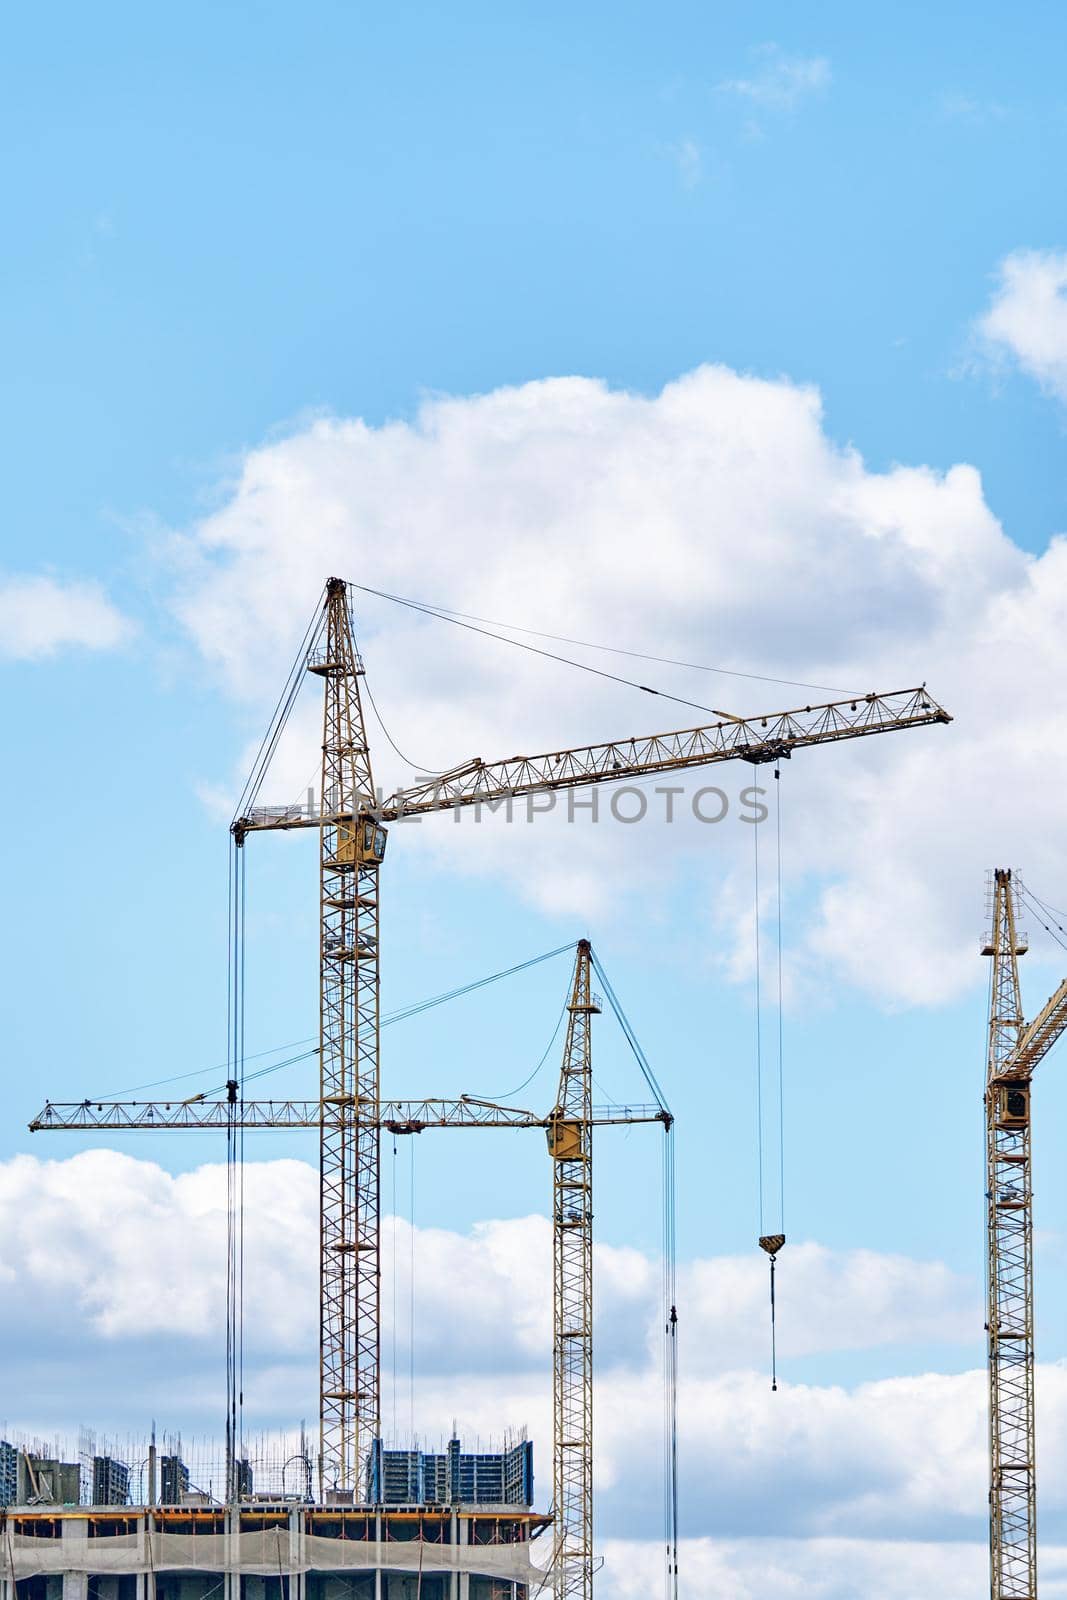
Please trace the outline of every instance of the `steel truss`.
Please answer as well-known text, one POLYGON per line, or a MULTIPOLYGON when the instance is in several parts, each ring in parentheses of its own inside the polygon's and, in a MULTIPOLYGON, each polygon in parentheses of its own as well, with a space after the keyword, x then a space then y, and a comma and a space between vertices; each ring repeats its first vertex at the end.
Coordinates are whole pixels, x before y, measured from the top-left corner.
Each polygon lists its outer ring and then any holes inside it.
POLYGON ((593 1422, 592 1366, 593 1350, 592 1122, 591 1017, 602 1009, 591 988, 591 956, 589 942, 581 939, 578 946, 557 1105, 549 1140, 554 1160, 554 1395, 553 1481, 556 1522, 556 1595, 562 1600, 591 1600, 593 1575, 592 1480, 593 1422))
POLYGON ((357 1488, 361 1464, 380 1432, 380 1204, 379 925, 379 859, 361 849, 358 821, 374 791, 358 682, 362 667, 354 643, 345 584, 332 578, 327 586, 325 647, 308 668, 324 679, 321 791, 330 814, 345 820, 327 820, 320 829, 320 1157, 321 1429, 320 1488, 357 1488))
POLYGON ((1017 892, 1009 870, 997 869, 994 879, 991 933, 985 952, 992 956, 986 1095, 987 1221, 987 1315, 990 1447, 990 1559, 992 1600, 1036 1600, 1036 1562, 1032 1225, 1029 1078, 1012 1069, 1012 1057, 1019 1044, 1023 1025, 1017 959, 1025 948, 1017 929, 1017 892))

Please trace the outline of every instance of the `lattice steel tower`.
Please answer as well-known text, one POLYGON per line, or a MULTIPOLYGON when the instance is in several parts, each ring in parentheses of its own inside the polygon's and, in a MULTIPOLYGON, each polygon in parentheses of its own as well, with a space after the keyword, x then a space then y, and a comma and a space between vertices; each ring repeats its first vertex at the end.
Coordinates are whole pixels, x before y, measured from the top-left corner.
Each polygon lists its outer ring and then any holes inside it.
POLYGON ((554 1427, 553 1482, 556 1520, 556 1595, 564 1600, 591 1600, 593 1567, 592 1524, 592 1358, 593 1354, 592 1119, 591 1017, 602 1009, 591 987, 591 953, 588 939, 578 943, 558 1097, 548 1134, 554 1165, 554 1427))
POLYGON ((1023 1029, 1017 960, 1027 947, 1017 928, 1018 896, 1010 870, 998 868, 994 876, 990 935, 984 952, 992 957, 986 1095, 988 1294, 987 1312, 990 1442, 990 1551, 992 1600, 1035 1600, 1036 1582, 1030 1093, 1029 1071, 1020 1077, 1010 1064, 1023 1029))
POLYGON ((321 1218, 320 1251, 321 1328, 320 1335, 321 1435, 320 1486, 356 1488, 361 1465, 380 1432, 380 1130, 378 877, 385 844, 384 831, 364 815, 375 794, 359 688, 362 663, 355 647, 344 582, 332 578, 327 585, 326 620, 322 646, 309 657, 308 668, 324 680, 321 786, 323 821, 320 831, 320 1070, 321 1218))

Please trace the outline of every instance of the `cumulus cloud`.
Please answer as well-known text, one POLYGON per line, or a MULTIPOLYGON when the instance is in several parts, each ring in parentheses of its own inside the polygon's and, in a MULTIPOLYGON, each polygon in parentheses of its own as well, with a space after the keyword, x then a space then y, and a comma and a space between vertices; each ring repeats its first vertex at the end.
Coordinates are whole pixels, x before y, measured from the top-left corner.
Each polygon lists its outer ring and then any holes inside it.
POLYGON ((792 112, 805 100, 825 90, 831 81, 831 69, 827 59, 820 56, 807 57, 787 54, 774 42, 759 47, 754 53, 758 67, 750 76, 723 81, 718 88, 738 96, 761 110, 779 112, 792 112))
POLYGON ((0 575, 0 659, 31 660, 47 657, 71 646, 97 650, 115 649, 129 635, 130 625, 96 583, 85 581, 62 582, 44 575, 0 575))
MULTIPOLYGON (((61 1304, 75 1311, 89 1336, 106 1342, 155 1338, 213 1339, 224 1322, 226 1169, 213 1163, 176 1176, 131 1155, 99 1148, 57 1161, 19 1155, 0 1165, 0 1279, 24 1300, 26 1318, 46 1329, 61 1304)), ((406 1295, 412 1254, 417 1286, 419 1364, 428 1372, 540 1370, 551 1341, 551 1228, 546 1216, 479 1222, 469 1234, 385 1218, 382 1258, 397 1262, 406 1295)), ((972 1336, 979 1309, 970 1285, 941 1264, 802 1243, 790 1247, 787 1269, 796 1312, 783 1329, 781 1349, 786 1356, 929 1341, 964 1341, 972 1336)), ((262 1361, 283 1361, 314 1346, 317 1324, 317 1173, 300 1160, 248 1162, 244 1178, 246 1343, 262 1361)), ((744 1366, 765 1340, 766 1269, 761 1257, 717 1257, 683 1265, 678 1298, 693 1326, 691 1366, 744 1366)), ((605 1366, 641 1367, 655 1355, 661 1318, 659 1264, 634 1248, 596 1245, 600 1361, 605 1366)), ((25 1337, 25 1323, 0 1335, 12 1359, 25 1337)), ((405 1309, 395 1328, 401 1354, 408 1357, 408 1317, 405 1309)), ((392 1301, 386 1298, 386 1331, 392 1339, 392 1301)))
MULTIPOLYGON (((879 473, 827 436, 815 390, 705 366, 648 397, 582 378, 550 379, 475 397, 427 399, 412 422, 319 421, 249 452, 222 506, 189 533, 179 610, 192 638, 241 707, 253 748, 327 573, 453 607, 467 614, 659 658, 756 672, 821 689, 694 671, 519 634, 514 637, 673 693, 697 706, 646 695, 356 592, 357 623, 376 705, 403 755, 427 768, 691 725, 711 717, 701 706, 751 713, 861 690, 928 683, 955 716, 955 724, 801 754, 782 770, 786 885, 803 938, 791 950, 798 994, 852 983, 886 1003, 938 1003, 985 977, 974 947, 986 867, 1020 861, 1038 887, 1059 882, 1060 793, 1067 779, 1067 753, 1046 735, 1067 690, 1067 546, 1058 538, 1036 559, 1011 542, 988 506, 973 466, 900 465, 879 473)), ((751 829, 739 821, 738 791, 754 779, 749 768, 725 766, 692 782, 722 784, 732 807, 721 827, 698 825, 684 796, 669 827, 658 797, 640 829, 613 821, 602 795, 598 825, 562 805, 530 826, 440 819, 395 830, 393 850, 421 851, 425 870, 491 875, 547 910, 625 929, 634 915, 664 923, 679 883, 700 883, 709 911, 707 938, 735 976, 747 972, 752 942, 751 829)), ((297 801, 316 772, 316 712, 311 694, 261 799, 297 801)), ((413 777, 370 719, 378 781, 386 787, 413 777)))
MULTIPOLYGON (((984 1372, 924 1373, 848 1385, 784 1382, 774 1396, 752 1357, 766 1345, 764 1263, 716 1257, 686 1264, 679 1275, 682 1373, 679 1426, 686 1589, 709 1597, 781 1593, 809 1600, 843 1600, 856 1593, 894 1600, 937 1589, 952 1600, 981 1569, 986 1463, 984 1372)), ((211 1433, 222 1410, 225 1171, 216 1164, 173 1178, 151 1162, 101 1149, 54 1162, 21 1156, 0 1164, 0 1281, 6 1315, 0 1322, 7 1427, 42 1433, 86 1422, 117 1432, 156 1417, 163 1432, 211 1433), (109 1396, 109 1416, 86 1416, 96 1394, 109 1396)), ((548 1499, 550 1235, 544 1217, 486 1221, 465 1235, 438 1228, 416 1229, 415 1393, 406 1391, 410 1233, 401 1219, 384 1221, 384 1263, 400 1263, 396 1323, 389 1283, 384 1296, 385 1430, 406 1444, 411 1416, 420 1439, 434 1446, 455 1427, 472 1444, 527 1425, 535 1442, 539 1503, 548 1499), (394 1400, 391 1367, 395 1338, 399 1381, 394 1400)), ((660 1267, 639 1252, 601 1247, 597 1252, 596 1474, 606 1596, 626 1600, 657 1587, 662 1557, 656 1506, 663 1417, 658 1355, 660 1267)), ((246 1166, 246 1414, 254 1458, 257 1426, 280 1429, 315 1413, 316 1175, 304 1162, 273 1161, 246 1166)), ((969 1339, 980 1322, 978 1289, 939 1264, 805 1244, 788 1252, 789 1313, 782 1322, 784 1364, 805 1352, 969 1339)), ((1043 1524, 1051 1541, 1067 1528, 1067 1369, 1056 1364, 1038 1369, 1043 1524)), ((1052 1595, 1064 1578, 1064 1560, 1052 1551, 1045 1564, 1052 1595)))
MULTIPOLYGON (((0 1165, 0 1269, 5 1303, 20 1310, 0 1323, 9 1412, 17 1398, 19 1423, 34 1431, 91 1419, 102 1427, 133 1426, 156 1414, 168 1429, 209 1430, 221 1409, 225 1282, 225 1168, 212 1164, 174 1178, 150 1161, 98 1149, 55 1162, 20 1156, 0 1165), (86 1397, 96 1391, 118 1397, 119 1415, 85 1419, 86 1397), (75 1347, 77 1364, 59 1359, 75 1347)), ((983 1446, 980 1377, 899 1379, 849 1390, 785 1384, 776 1397, 750 1365, 766 1345, 765 1265, 760 1259, 712 1258, 683 1265, 678 1285, 683 1361, 681 1447, 699 1531, 758 1529, 769 1484, 788 1498, 781 1532, 906 1531, 928 1514, 964 1515, 983 1446), (913 1454, 920 1430, 926 1442, 921 1467, 913 1454), (962 1462, 964 1488, 952 1487, 962 1462)), ((543 1451, 550 1432, 551 1232, 545 1217, 484 1221, 467 1234, 384 1219, 385 1426, 391 1436, 406 1436, 410 1404, 421 1436, 436 1440, 453 1428, 483 1440, 528 1425, 543 1451), (413 1326, 416 1390, 413 1402, 407 1388, 413 1326), (414 1307, 409 1300, 411 1260, 417 1285, 414 1307)), ((271 1160, 245 1167, 245 1392, 249 1422, 277 1428, 315 1411, 317 1174, 302 1162, 271 1160)), ((940 1265, 802 1244, 791 1248, 787 1266, 791 1315, 782 1321, 782 1360, 814 1352, 968 1340, 980 1322, 975 1288, 940 1265)), ((639 1250, 596 1247, 598 1471, 605 1517, 615 1530, 652 1534, 643 1460, 657 1459, 662 1429, 660 1268, 639 1250)))
MULTIPOLYGON (((779 1600, 856 1600, 914 1600, 917 1595, 937 1594, 941 1600, 970 1600, 986 1579, 989 1553, 983 1543, 862 1540, 850 1538, 795 1540, 771 1536, 749 1539, 683 1540, 678 1563, 686 1591, 707 1600, 763 1600, 771 1594, 779 1600)), ((661 1555, 656 1547, 634 1541, 610 1540, 605 1543, 603 1587, 610 1600, 640 1600, 657 1591, 661 1580, 661 1555)), ((1063 1552, 1045 1553, 1042 1572, 1045 1587, 1053 1560, 1062 1573, 1063 1552)), ((776 1511, 769 1505, 767 1523, 773 1528, 776 1511)), ((1065 1592, 1060 1586, 1048 1590, 1057 1596, 1065 1592)))
POLYGON ((1067 401, 1067 251, 1018 250, 1006 257, 999 267, 999 280, 991 304, 978 323, 978 331, 993 351, 1014 361, 1020 369, 1058 399, 1067 401))

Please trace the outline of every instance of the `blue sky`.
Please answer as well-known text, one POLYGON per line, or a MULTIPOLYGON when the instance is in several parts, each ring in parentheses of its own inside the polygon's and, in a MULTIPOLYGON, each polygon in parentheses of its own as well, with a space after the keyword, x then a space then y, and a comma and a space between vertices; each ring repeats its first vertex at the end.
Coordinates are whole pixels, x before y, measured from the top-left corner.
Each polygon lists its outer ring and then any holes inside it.
MULTIPOLYGON (((886 687, 925 676, 958 717, 954 727, 817 754, 785 775, 788 1233, 828 1249, 943 1264, 973 1298, 982 1290, 983 870, 1017 862, 1051 903, 1067 907, 1058 821, 1064 579, 1055 538, 1067 524, 1062 453, 1066 381, 1063 10, 1049 5, 919 7, 487 6, 259 6, 24 10, 9 20, 0 87, 6 195, 0 418, 7 444, 0 592, 9 810, 4 846, 4 1016, 10 1074, 0 1159, 73 1155, 23 1131, 42 1100, 121 1090, 225 1059, 225 815, 329 563, 355 578, 510 622, 783 677, 886 687)), ((403 1005, 589 932, 679 1115, 680 1245, 684 1261, 752 1256, 757 1228, 749 840, 733 818, 717 830, 529 830, 427 837, 390 846, 385 1006, 403 1005)), ((452 636, 367 598, 358 611, 371 681, 396 742, 430 764, 688 721, 637 695, 452 636)), ((567 977, 560 961, 388 1033, 387 1087, 394 1092, 499 1091, 524 1080, 547 1044, 567 977)), ((250 846, 249 1049, 314 1033, 314 869, 307 841, 274 838, 250 846)), ((456 1231, 544 1208, 544 1159, 479 1141, 463 1165, 427 1138, 418 1149, 419 1223, 456 1231)), ((786 1376, 815 1390, 978 1369, 983 1329, 921 1318, 898 1335, 786 1351, 786 1376)), ((658 1150, 636 1133, 601 1140, 597 1224, 606 1243, 656 1252, 658 1150)), ((1064 1177, 1054 1160, 1067 1094, 1052 1065, 1040 1085, 1041 1358, 1062 1361, 1064 1177)), ((790 704, 797 690, 657 668, 656 684, 700 701, 715 687, 749 708, 790 704)), ((179 1175, 220 1157, 212 1140, 124 1146, 179 1175)), ((605 1019, 598 1071, 616 1098, 642 1098, 632 1064, 605 1019)), ((1027 1005, 1044 1000, 1063 965, 1032 919, 1027 1005)), ((257 1160, 310 1154, 287 1137, 252 1149, 257 1160)), ((521 1100, 549 1104, 555 1056, 521 1100)), ((290 1414, 283 1387, 262 1408, 270 1422, 290 1414)))
POLYGON ((992 407, 987 384, 959 381, 967 324, 983 307, 996 261, 1018 245, 1057 246, 1056 182, 1066 130, 1057 64, 1064 20, 1055 5, 1022 5, 1007 28, 995 7, 898 5, 877 14, 829 4, 799 19, 793 7, 611 7, 269 6, 187 9, 180 24, 129 6, 13 17, 3 72, 8 218, 4 423, 14 443, 7 499, 14 552, 77 562, 86 542, 135 585, 138 516, 184 522, 228 458, 285 420, 315 406, 375 419, 409 414, 421 391, 468 392, 571 370, 649 389, 706 358, 820 384, 834 436, 855 441, 872 462, 979 460, 994 507, 1032 549, 1063 519, 1054 467, 1056 424, 1031 393, 1009 383, 992 407), (766 74, 771 43, 788 59, 826 60, 830 81, 783 106, 721 87, 766 74), (65 471, 50 471, 56 437, 64 439, 65 471))

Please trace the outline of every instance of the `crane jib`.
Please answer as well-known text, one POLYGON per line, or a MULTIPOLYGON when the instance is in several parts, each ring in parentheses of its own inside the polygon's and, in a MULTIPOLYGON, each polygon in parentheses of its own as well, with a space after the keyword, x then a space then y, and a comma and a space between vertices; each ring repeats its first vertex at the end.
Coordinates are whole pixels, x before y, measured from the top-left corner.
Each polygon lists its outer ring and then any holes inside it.
MULTIPOLYGON (((360 797, 361 815, 383 824, 459 807, 485 805, 533 794, 624 781, 653 774, 699 768, 737 759, 758 766, 789 759, 796 749, 911 728, 950 723, 953 717, 922 687, 867 695, 739 720, 629 738, 604 744, 513 757, 491 763, 475 757, 405 789, 360 797)), ((256 808, 233 822, 232 829, 238 845, 252 831, 286 831, 352 821, 351 811, 317 811, 299 804, 256 808)))
POLYGON ((517 756, 491 764, 476 759, 389 796, 377 809, 382 821, 396 821, 401 817, 532 793, 601 783, 737 760, 757 765, 789 759, 795 749, 919 726, 950 723, 952 716, 921 687, 882 694, 874 694, 745 719, 530 756, 517 756))

